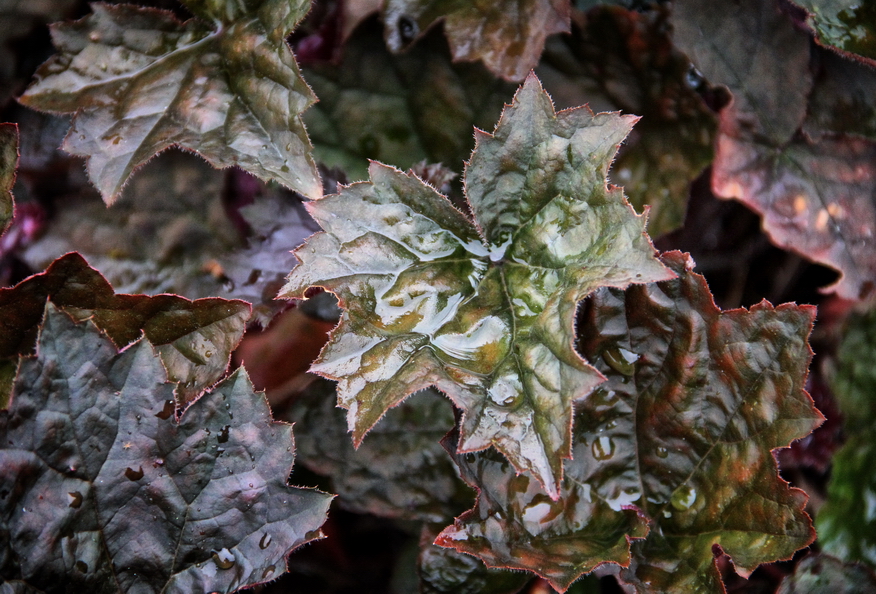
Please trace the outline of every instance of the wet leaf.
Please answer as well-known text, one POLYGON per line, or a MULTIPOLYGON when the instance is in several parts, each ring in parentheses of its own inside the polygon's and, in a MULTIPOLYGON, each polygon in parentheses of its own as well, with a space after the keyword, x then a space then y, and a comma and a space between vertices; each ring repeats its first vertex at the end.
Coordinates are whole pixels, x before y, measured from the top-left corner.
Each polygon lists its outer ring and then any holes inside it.
MULTIPOLYGON (((870 246, 876 225, 876 212, 872 197, 876 189, 876 142, 847 132, 847 127, 819 129, 806 120, 808 107, 807 97, 814 86, 810 66, 810 39, 772 2, 711 3, 700 0, 682 0, 675 5, 674 39, 712 83, 727 85, 734 97, 731 103, 721 111, 712 182, 713 191, 721 197, 739 199, 764 217, 764 228, 777 245, 838 269, 842 274, 837 283, 827 288, 848 299, 868 299, 876 288, 876 258, 870 246)), ((840 91, 836 100, 815 97, 815 103, 835 108, 859 90, 840 91)), ((823 123, 825 108, 818 108, 823 123)))
POLYGON ((455 60, 481 60, 495 74, 508 80, 521 81, 537 63, 546 39, 551 34, 569 31, 570 11, 570 0, 506 0, 499 2, 456 2, 452 0, 386 0, 383 11, 387 44, 392 51, 400 51, 409 45, 438 20, 443 20, 444 31, 450 43, 455 60))
POLYGON ((341 64, 316 64, 303 68, 307 79, 320 99, 319 103, 306 113, 304 119, 314 144, 314 155, 322 164, 343 169, 352 180, 367 179, 368 160, 373 159, 405 169, 424 159, 442 163, 458 171, 472 149, 472 126, 486 128, 493 125, 501 113, 504 100, 513 93, 514 86, 496 80, 481 64, 452 64, 446 43, 437 31, 432 32, 408 51, 394 56, 386 48, 378 22, 372 21, 358 28, 346 43, 341 64))
POLYGON ((632 204, 640 211, 649 204, 648 233, 655 238, 680 226, 684 220, 690 184, 712 160, 712 145, 716 124, 713 115, 697 92, 697 86, 704 84, 697 76, 686 56, 672 46, 667 22, 669 10, 657 7, 644 13, 613 6, 607 6, 585 13, 575 13, 571 36, 554 36, 549 40, 537 72, 553 99, 562 107, 587 103, 595 110, 616 110, 641 115, 641 119, 620 150, 610 174, 611 181, 623 187, 632 204))
POLYGON ((12 190, 15 181, 18 162, 18 127, 14 124, 0 124, 0 236, 6 231, 12 220, 14 212, 14 201, 12 190))
POLYGON ((666 253, 664 261, 680 278, 621 290, 602 288, 588 299, 578 329, 581 351, 608 380, 576 407, 572 461, 566 461, 561 496, 556 502, 526 473, 517 475, 494 453, 455 454, 465 479, 480 490, 477 505, 440 534, 436 543, 480 556, 488 565, 515 567, 537 572, 560 589, 606 560, 623 566, 618 576, 640 592, 723 592, 712 549, 716 544, 729 554, 740 571, 748 573, 761 563, 787 558, 816 537, 803 507, 807 496, 779 478, 772 451, 808 434, 822 419, 803 388, 811 353, 807 342, 815 311, 809 306, 759 304, 751 309, 722 312, 715 306, 704 279, 691 271, 692 264, 682 253, 666 253))
POLYGON ((273 422, 265 398, 254 393, 245 372, 238 371, 188 408, 179 420, 160 417, 166 400, 172 398, 174 385, 167 383, 160 359, 146 340, 121 352, 90 323, 75 323, 49 305, 35 357, 22 361, 11 410, 0 413, 0 473, 4 543, 2 574, 48 592, 85 591, 104 592, 231 591, 264 581, 269 567, 281 574, 287 553, 318 536, 332 496, 317 491, 286 486, 286 479, 293 461, 291 426, 273 422), (218 448, 217 436, 224 430, 228 439, 218 448), (268 534, 270 546, 259 546, 268 534))
POLYGON ((44 273, 30 277, 13 288, 0 289, 0 324, 3 328, 0 338, 0 359, 14 361, 33 352, 47 299, 71 316, 80 320, 91 319, 121 348, 137 340, 143 333, 155 348, 165 367, 169 381, 179 382, 178 395, 182 402, 189 402, 222 377, 226 372, 231 352, 240 343, 251 308, 246 302, 211 298, 192 301, 173 295, 155 296, 116 294, 111 285, 78 254, 73 253, 60 258, 49 266, 44 273))
POLYGON ((415 177, 374 162, 370 168, 371 181, 348 186, 339 194, 308 204, 309 211, 324 229, 295 252, 301 263, 292 272, 280 296, 301 299, 309 286, 319 285, 337 294, 345 311, 338 327, 311 370, 338 383, 339 404, 348 410, 348 421, 356 446, 386 411, 413 393, 434 384, 463 411, 461 450, 474 451, 496 445, 520 471, 529 470, 556 496, 564 459, 570 456, 571 403, 589 393, 603 378, 573 350, 575 312, 579 300, 600 286, 619 286, 672 276, 655 258, 641 217, 636 216, 618 188, 606 188, 605 175, 618 145, 628 132, 635 118, 613 114, 594 115, 586 108, 556 112, 533 74, 505 111, 493 135, 477 130, 475 149, 466 167, 465 186, 476 224, 452 206, 448 200, 415 177))
POLYGON ((89 175, 108 204, 116 200, 130 175, 156 154, 174 145, 198 152, 213 165, 221 168, 238 165, 264 180, 274 180, 313 198, 323 194, 300 114, 316 100, 301 76, 293 55, 284 38, 310 8, 307 0, 261 0, 245 3, 187 0, 184 4, 199 18, 181 22, 168 12, 128 5, 92 4, 93 13, 78 21, 54 25, 51 36, 59 52, 39 69, 34 82, 20 100, 31 108, 58 113, 77 113, 62 147, 70 153, 87 157, 89 175))
POLYGON ((339 504, 350 511, 392 518, 446 523, 471 504, 471 492, 458 477, 452 461, 440 444, 440 440, 454 425, 453 411, 449 403, 432 389, 391 409, 358 449, 354 449, 349 440, 343 412, 337 408, 337 396, 330 382, 322 380, 312 385, 294 404, 288 414, 289 420, 295 421, 298 462, 316 473, 331 477, 331 490, 339 495, 339 504))
POLYGON ((876 575, 865 567, 859 564, 846 564, 828 555, 816 554, 805 557, 795 568, 794 573, 784 579, 777 594, 854 594, 876 591, 876 575))
POLYGON ((241 209, 241 215, 253 232, 244 239, 229 217, 223 199, 223 174, 214 170, 197 157, 174 151, 163 154, 151 162, 134 178, 121 199, 109 209, 93 195, 86 194, 58 201, 54 216, 41 238, 24 250, 23 259, 38 271, 69 251, 80 251, 120 292, 153 294, 174 293, 193 299, 215 296, 248 300, 254 304, 258 320, 269 321, 278 308, 273 298, 295 260, 290 251, 316 230, 299 200, 283 190, 266 191, 251 205, 241 209))
POLYGON ((819 41, 850 53, 876 60, 876 4, 869 0, 798 0, 793 2, 807 10, 808 22, 816 32, 819 41))

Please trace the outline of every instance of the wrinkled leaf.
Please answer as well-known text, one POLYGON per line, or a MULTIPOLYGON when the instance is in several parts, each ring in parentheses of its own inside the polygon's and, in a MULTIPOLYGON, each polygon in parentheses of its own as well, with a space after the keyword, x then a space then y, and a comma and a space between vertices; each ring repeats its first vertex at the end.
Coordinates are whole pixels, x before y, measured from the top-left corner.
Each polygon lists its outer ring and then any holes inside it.
POLYGON ((819 48, 815 51, 818 68, 812 90, 808 102, 808 114, 803 126, 804 131, 812 137, 818 138, 826 131, 876 140, 876 69, 845 58, 825 49, 819 48))
POLYGON ((308 0, 263 0, 241 3, 188 0, 183 4, 199 17, 181 23, 171 13, 128 5, 92 4, 93 13, 78 21, 54 25, 51 34, 59 52, 38 70, 35 81, 20 100, 31 108, 58 113, 77 112, 63 147, 70 153, 87 157, 89 175, 108 204, 116 200, 130 175, 156 154, 174 145, 197 152, 218 168, 238 165, 264 180, 275 180, 307 196, 320 197, 322 190, 300 114, 316 100, 301 76, 293 55, 284 38, 311 7, 308 0))
POLYGON ((859 564, 846 564, 828 555, 818 554, 807 556, 797 565, 793 574, 784 579, 777 594, 859 594, 869 592, 876 592, 876 575, 865 567, 859 564))
POLYGON ((684 219, 690 184, 711 161, 715 119, 697 92, 695 85, 702 83, 693 76, 689 60, 671 45, 667 22, 669 11, 664 8, 656 8, 643 13, 612 6, 575 15, 571 36, 557 36, 550 39, 537 72, 551 96, 562 107, 587 103, 595 110, 616 110, 641 115, 641 119, 620 150, 610 174, 610 180, 623 187, 632 204, 640 211, 649 204, 648 233, 655 238, 682 225, 684 219))
POLYGON ((876 3, 870 0, 794 0, 794 3, 806 9, 809 16, 808 21, 815 31, 820 42, 831 45, 842 50, 876 61, 876 3))
POLYGON ((439 441, 454 425, 453 412, 448 402, 432 390, 409 399, 387 413, 386 417, 369 435, 369 439, 356 449, 350 444, 343 412, 337 408, 337 397, 332 385, 322 380, 314 384, 295 403, 288 414, 289 420, 295 421, 298 462, 316 473, 331 477, 331 491, 338 493, 340 506, 357 513, 368 513, 384 517, 435 522, 447 522, 471 504, 471 491, 459 480, 452 461, 441 446, 439 441))
POLYGON ((413 393, 434 384, 463 411, 461 450, 474 451, 496 445, 520 471, 529 470, 556 496, 564 459, 570 456, 571 406, 603 379, 573 349, 575 312, 579 300, 600 286, 619 286, 672 276, 655 258, 641 217, 635 215, 619 188, 606 188, 605 175, 618 145, 628 132, 635 118, 613 114, 594 115, 586 108, 556 112, 533 74, 506 109, 493 135, 477 130, 475 149, 466 167, 465 186, 476 224, 454 208, 447 199, 415 177, 374 162, 370 168, 371 181, 351 185, 338 194, 309 204, 308 209, 324 230, 295 252, 301 263, 292 272, 280 296, 299 299, 310 286, 319 285, 337 294, 345 311, 338 327, 311 370, 338 383, 339 404, 348 410, 348 421, 356 446, 386 411, 413 393))
POLYGON ((269 579, 285 571, 285 557, 292 549, 318 537, 332 496, 314 490, 291 488, 285 484, 293 460, 291 426, 272 422, 265 398, 254 393, 245 372, 239 371, 196 402, 178 419, 166 410, 174 395, 159 358, 147 341, 141 341, 122 353, 90 323, 75 323, 50 305, 39 339, 38 357, 21 362, 12 409, 0 413, 0 488, 3 531, 2 574, 48 592, 84 591, 103 592, 228 592, 269 579))
POLYGON ((154 296, 115 294, 111 285, 78 254, 73 253, 59 259, 50 265, 45 272, 31 277, 12 288, 0 289, 0 359, 15 362, 18 357, 32 354, 47 299, 73 317, 82 320, 90 318, 121 348, 135 341, 143 334, 153 344, 167 371, 168 380, 179 383, 178 394, 182 402, 190 401, 223 376, 227 368, 231 352, 241 340, 251 308, 246 302, 211 298, 192 301, 173 295, 154 296))
POLYGON ((12 190, 15 181, 18 162, 18 127, 14 124, 0 124, 0 236, 6 231, 13 218, 14 210, 14 201, 12 190))
POLYGON ((492 453, 455 454, 466 480, 479 489, 478 504, 439 536, 436 543, 480 556, 488 565, 515 567, 537 572, 563 590, 576 578, 605 560, 623 565, 619 577, 640 592, 723 592, 713 553, 714 544, 730 555, 739 571, 751 572, 758 564, 789 557, 816 537, 803 507, 807 497, 779 478, 772 451, 808 434, 822 419, 803 388, 811 353, 807 341, 815 313, 813 307, 762 303, 749 310, 719 311, 702 277, 691 272, 692 263, 680 252, 666 254, 663 261, 679 274, 679 279, 620 290, 602 288, 589 298, 578 328, 582 352, 608 380, 576 407, 572 461, 566 461, 561 497, 555 502, 526 473, 518 475, 492 453), (624 537, 640 538, 648 534, 630 547, 624 537))
POLYGON ((453 0, 385 0, 383 15, 387 44, 392 51, 401 51, 438 20, 443 20, 444 30, 452 49, 454 59, 470 61, 481 60, 495 74, 508 80, 521 81, 537 63, 549 34, 569 31, 570 5, 569 0, 504 0, 497 2, 457 2, 453 0))
MULTIPOLYGON (((725 198, 737 198, 764 217, 764 227, 775 244, 840 270, 842 276, 829 289, 848 299, 865 299, 872 296, 876 287, 876 253, 870 247, 876 224, 873 196, 876 191, 876 142, 861 137, 846 135, 847 130, 815 129, 806 123, 807 96, 812 89, 810 39, 772 2, 713 3, 702 0, 680 0, 674 7, 674 39, 712 83, 726 83, 734 97, 731 103, 721 111, 712 182, 714 193, 725 198)), ((817 100, 828 105, 834 102, 821 97, 817 100)), ((841 90, 840 98, 853 94, 841 90)))
POLYGON ((463 160, 468 157, 472 148, 472 126, 484 128, 493 125, 501 113, 503 102, 513 91, 513 87, 494 78, 480 64, 452 64, 446 44, 437 31, 430 34, 410 50, 394 56, 387 51, 377 22, 370 22, 358 29, 346 43, 341 64, 317 64, 303 69, 320 102, 305 114, 304 119, 314 144, 314 155, 321 163, 344 170, 354 180, 367 178, 368 158, 406 169, 423 159, 442 163, 458 171, 463 160))
POLYGON ((24 250, 23 257, 34 269, 42 269, 56 258, 71 251, 81 252, 120 292, 149 294, 174 293, 193 299, 211 296, 242 299, 252 302, 261 321, 269 320, 278 307, 273 298, 295 260, 290 251, 316 230, 298 199, 281 190, 267 191, 252 204, 240 210, 243 218, 253 231, 245 241, 229 218, 223 199, 223 176, 197 157, 174 151, 159 156, 134 178, 122 198, 110 208, 89 194, 59 202, 54 216, 41 238, 24 250))

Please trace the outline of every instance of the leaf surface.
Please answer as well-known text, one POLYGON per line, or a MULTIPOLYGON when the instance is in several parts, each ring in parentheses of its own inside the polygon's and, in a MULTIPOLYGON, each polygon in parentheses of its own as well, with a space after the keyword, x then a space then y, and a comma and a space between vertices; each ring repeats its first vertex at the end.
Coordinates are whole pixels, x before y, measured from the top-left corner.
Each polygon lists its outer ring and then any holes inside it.
POLYGON ((808 16, 808 22, 816 32, 819 41, 845 51, 876 61, 876 4, 870 1, 850 0, 794 0, 794 3, 806 9, 808 16))
POLYGON ((498 2, 456 2, 452 0, 386 0, 383 12, 388 47, 394 51, 401 51, 438 20, 443 20, 445 33, 450 43, 454 59, 470 61, 481 60, 495 74, 508 80, 521 81, 537 63, 543 49, 546 38, 553 33, 568 32, 571 8, 569 0, 505 0, 498 2))
POLYGON ((65 592, 69 588, 98 592, 231 592, 283 573, 286 554, 318 536, 332 496, 313 490, 293 488, 285 484, 293 460, 291 426, 273 422, 265 398, 254 393, 244 371, 237 372, 191 406, 179 420, 166 410, 174 395, 158 356, 146 340, 121 352, 90 323, 75 323, 49 304, 35 358, 22 361, 11 410, 0 413, 0 486, 3 530, 8 537, 3 547, 3 577, 19 579, 46 592, 65 592))
POLYGON ((655 258, 641 218, 635 215, 619 188, 606 188, 605 177, 611 158, 635 119, 615 114, 594 114, 585 108, 557 113, 533 74, 507 107, 493 135, 477 130, 475 149, 465 171, 466 192, 477 225, 453 207, 447 199, 415 177, 374 162, 370 167, 371 181, 351 185, 338 194, 307 205, 323 230, 295 252, 301 263, 292 272, 280 296, 300 299, 309 286, 319 285, 337 294, 345 310, 339 325, 311 370, 338 383, 339 404, 348 410, 348 421, 356 445, 385 412, 414 392, 434 384, 463 411, 461 448, 469 452, 496 445, 520 471, 529 470, 556 496, 564 458, 570 457, 571 403, 587 394, 603 378, 573 350, 575 313, 578 301, 600 286, 619 286, 672 276, 655 258))
POLYGON ((171 381, 180 383, 178 394, 183 403, 191 401, 225 374, 232 351, 241 340, 251 308, 246 302, 211 298, 192 301, 173 295, 156 296, 116 294, 111 285, 78 254, 74 253, 58 259, 43 273, 31 277, 12 288, 0 289, 0 312, 3 331, 0 335, 0 359, 13 360, 33 352, 47 299, 73 317, 82 320, 91 318, 120 348, 136 341, 143 333, 156 349, 171 381))
POLYGON ((60 52, 38 69, 37 78, 20 100, 28 107, 58 113, 76 113, 63 147, 67 152, 87 157, 90 177, 108 204, 116 200, 130 175, 157 153, 175 145, 198 153, 218 168, 238 165, 264 180, 275 180, 307 196, 320 197, 322 190, 300 114, 316 100, 301 76, 293 55, 284 38, 311 7, 308 0, 264 0, 242 3, 189 0, 184 5, 199 17, 182 23, 168 12, 128 5, 92 4, 93 13, 78 21, 53 26, 53 41, 60 52))
POLYGON ((876 591, 876 575, 870 570, 860 564, 844 563, 831 556, 822 554, 814 554, 806 557, 795 567, 794 573, 783 580, 777 594, 853 594, 876 591))
POLYGON ((823 420, 803 388, 811 353, 807 341, 814 316, 813 307, 761 303, 750 310, 721 311, 716 307, 703 278, 691 272, 692 262, 680 252, 664 254, 664 261, 680 278, 621 290, 602 288, 588 299, 578 328, 581 351, 608 380, 576 407, 572 461, 566 461, 561 497, 553 502, 527 473, 517 475, 493 453, 455 453, 465 479, 479 490, 477 505, 439 535, 437 544, 478 555, 491 566, 513 567, 538 572, 560 590, 604 561, 621 565, 619 577, 640 592, 723 592, 712 546, 722 547, 741 571, 750 572, 760 563, 787 558, 814 539, 815 534, 803 509, 807 496, 779 478, 772 451, 806 435, 823 420))
POLYGON ((0 124, 0 235, 4 234, 11 222, 14 214, 14 200, 12 191, 15 181, 19 155, 18 150, 18 128, 16 124, 0 124))

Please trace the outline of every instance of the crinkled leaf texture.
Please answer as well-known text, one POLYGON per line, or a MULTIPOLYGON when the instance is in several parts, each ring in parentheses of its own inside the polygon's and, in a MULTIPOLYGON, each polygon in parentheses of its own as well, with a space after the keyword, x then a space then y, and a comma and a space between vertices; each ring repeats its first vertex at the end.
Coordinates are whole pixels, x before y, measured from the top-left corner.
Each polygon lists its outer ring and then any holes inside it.
POLYGON ((156 296, 115 294, 111 285, 78 254, 73 253, 56 260, 42 273, 28 278, 12 288, 0 289, 0 313, 3 331, 0 335, 0 358, 8 360, 33 353, 46 299, 75 318, 82 320, 90 318, 121 348, 135 341, 143 334, 156 349, 171 381, 180 383, 177 392, 182 402, 190 402, 225 374, 231 353, 241 340, 251 308, 247 302, 210 298, 192 301, 173 295, 156 296))
POLYGON ((14 202, 12 190, 16 177, 16 170, 18 162, 18 128, 16 124, 7 124, 0 124, 0 236, 5 232, 12 220, 14 212, 14 202))
POLYGON ((162 150, 175 145, 199 153, 217 168, 237 165, 265 180, 275 180, 309 197, 321 197, 322 189, 300 114, 316 100, 301 76, 294 57, 284 38, 309 10, 310 0, 257 0, 245 3, 226 1, 188 0, 183 4, 199 17, 181 23, 171 13, 128 5, 92 4, 93 13, 76 22, 54 25, 51 33, 59 53, 39 68, 36 79, 19 101, 36 109, 58 113, 76 113, 62 148, 71 153, 87 157, 89 175, 108 204, 115 200, 132 172, 162 150))
POLYGON ((823 554, 814 554, 806 557, 795 567, 794 573, 784 579, 777 594, 858 594, 876 592, 876 574, 861 564, 849 563, 844 563, 833 557, 823 554))
POLYGON ((46 592, 229 592, 276 577, 285 570, 285 556, 296 547, 318 537, 332 496, 315 490, 288 487, 286 481, 293 462, 291 425, 273 422, 264 396, 255 393, 244 371, 239 370, 189 407, 178 421, 167 405, 173 402, 173 384, 167 383, 161 361, 148 341, 142 340, 121 352, 90 322, 76 323, 49 303, 35 357, 21 362, 11 409, 0 413, 0 517, 3 539, 0 543, 0 570, 4 579, 17 579, 46 592))
POLYGON ((806 9, 809 15, 808 22, 816 32, 819 41, 849 53, 866 58, 872 64, 876 64, 876 6, 870 0, 792 0, 798 5, 806 9))
POLYGON ((440 534, 436 543, 480 556, 491 566, 515 567, 540 573, 561 591, 580 575, 607 561, 621 566, 618 577, 641 593, 723 592, 712 548, 719 545, 745 574, 761 563, 788 558, 815 538, 810 519, 803 510, 807 496, 779 478, 772 451, 808 434, 823 419, 803 388, 811 355, 807 342, 816 309, 808 306, 758 304, 749 310, 719 311, 702 277, 691 272, 692 262, 683 254, 671 251, 663 260, 680 278, 621 290, 601 289, 588 298, 579 328, 581 351, 608 380, 576 407, 572 460, 566 462, 561 497, 554 502, 528 473, 516 474, 495 452, 462 453, 451 439, 447 447, 455 456, 465 479, 479 490, 477 505, 440 534))
POLYGON ((574 351, 574 319, 578 302, 596 288, 665 279, 674 276, 657 259, 644 229, 644 218, 635 214, 619 188, 606 188, 605 176, 611 160, 636 118, 627 115, 597 114, 584 107, 556 113, 536 77, 531 74, 503 115, 493 135, 477 130, 475 149, 466 168, 465 186, 475 223, 454 208, 446 198, 414 176, 374 162, 370 167, 371 181, 350 185, 340 193, 308 204, 309 211, 323 229, 295 252, 301 263, 292 272, 280 296, 299 299, 310 286, 319 285, 337 294, 345 310, 339 325, 311 370, 338 382, 339 405, 349 410, 348 421, 356 445, 385 412, 414 392, 432 385, 448 395, 463 413, 460 448, 466 452, 497 446, 519 471, 530 470, 554 497, 562 475, 562 459, 570 456, 572 403, 588 394, 603 378, 574 351))
POLYGON ((510 80, 521 81, 537 63, 543 49, 546 38, 553 33, 568 32, 571 8, 569 0, 503 0, 492 2, 457 2, 453 0, 386 0, 383 12, 387 44, 394 51, 402 50, 437 20, 442 19, 455 60, 481 60, 495 74, 510 80))

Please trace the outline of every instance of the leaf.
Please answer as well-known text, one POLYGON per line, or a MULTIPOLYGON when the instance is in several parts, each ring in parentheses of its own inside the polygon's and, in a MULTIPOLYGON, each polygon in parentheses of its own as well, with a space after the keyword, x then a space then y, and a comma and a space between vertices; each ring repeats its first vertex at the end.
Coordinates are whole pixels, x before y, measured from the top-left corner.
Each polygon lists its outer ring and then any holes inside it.
POLYGON ((329 167, 340 167, 353 180, 366 179, 368 160, 373 159, 405 169, 424 159, 442 163, 458 170, 459 163, 469 156, 472 146, 472 126, 490 127, 500 115, 504 99, 513 92, 514 87, 497 80, 480 64, 453 64, 446 43, 437 31, 429 34, 408 51, 398 55, 389 54, 384 43, 379 23, 371 21, 357 29, 346 43, 340 64, 316 64, 303 68, 307 79, 320 99, 318 104, 306 112, 304 119, 314 144, 314 156, 329 167))
POLYGON ((876 5, 869 1, 851 0, 794 0, 794 3, 804 8, 808 14, 807 21, 815 31, 820 42, 871 60, 876 60, 876 5))
POLYGON ((175 151, 163 154, 151 162, 133 179, 124 196, 110 208, 89 194, 59 201, 52 219, 41 238, 24 250, 23 259, 35 269, 41 269, 69 251, 79 251, 123 293, 176 293, 192 299, 214 296, 247 300, 254 304, 256 317, 265 324, 279 308, 274 298, 295 259, 290 252, 317 229, 304 210, 300 200, 281 190, 266 191, 251 205, 240 210, 240 214, 253 231, 245 240, 229 217, 224 199, 223 176, 196 157, 175 151))
POLYGON ((241 340, 251 308, 248 303, 214 298, 192 301, 173 295, 154 296, 115 294, 111 285, 78 254, 74 253, 60 258, 49 266, 45 272, 31 277, 12 288, 0 289, 0 323, 5 331, 0 336, 0 359, 13 360, 32 353, 47 299, 71 316, 80 320, 91 319, 120 348, 138 340, 142 333, 152 343, 166 368, 168 380, 180 383, 177 393, 183 403, 190 402, 225 374, 231 353, 241 340))
POLYGON ((314 236, 295 252, 301 262, 291 273, 280 297, 301 298, 315 284, 337 294, 346 312, 311 371, 338 382, 339 405, 348 410, 348 421, 356 446, 386 411, 417 391, 434 384, 463 411, 461 450, 476 451, 493 445, 505 453, 519 471, 529 470, 556 496, 564 459, 570 456, 571 403, 589 393, 602 379, 573 349, 575 312, 578 301, 600 286, 618 286, 670 277, 670 273, 656 260, 641 217, 636 216, 618 188, 606 188, 605 177, 611 158, 635 119, 615 114, 594 114, 585 108, 555 113, 537 78, 532 74, 505 111, 493 135, 477 130, 475 149, 466 168, 465 186, 476 224, 452 207, 448 200, 414 176, 373 162, 370 168, 371 181, 347 186, 341 193, 309 204, 307 209, 325 231, 314 236))
POLYGON ((803 507, 807 496, 779 478, 772 451, 806 435, 823 420, 803 388, 811 353, 807 340, 816 311, 811 306, 758 304, 749 310, 718 310, 702 277, 692 272, 692 262, 683 254, 671 251, 662 258, 679 279, 620 290, 603 288, 589 297, 578 327, 581 351, 608 380, 576 407, 572 460, 566 462, 560 498, 555 501, 525 473, 516 476, 494 453, 455 453, 465 479, 479 490, 477 505, 440 534, 435 543, 480 556, 489 565, 533 570, 562 591, 580 575, 607 561, 621 565, 619 577, 640 593, 723 592, 712 549, 715 544, 731 556, 738 570, 748 574, 760 563, 787 558, 816 537, 803 507))
POLYGON ((0 124, 0 237, 6 231, 11 223, 14 213, 14 200, 12 189, 15 183, 18 160, 18 128, 16 124, 0 124))
POLYGON ((496 75, 512 81, 521 81, 537 63, 546 39, 551 34, 569 31, 570 13, 570 0, 521 0, 483 3, 456 2, 452 0, 386 0, 383 12, 388 47, 396 52, 405 48, 438 20, 443 20, 445 33, 450 43, 454 59, 468 61, 481 60, 496 75))
POLYGON ((840 561, 828 555, 820 554, 806 556, 795 568, 794 573, 784 579, 777 594, 852 594, 876 591, 876 575, 865 567, 859 564, 844 564, 840 561))
MULTIPOLYGON (((692 57, 694 63, 712 83, 726 83, 733 95, 732 103, 721 111, 712 182, 713 191, 720 197, 739 199, 764 217, 764 227, 774 244, 840 270, 841 278, 829 288, 845 299, 868 299, 876 286, 876 259, 869 245, 876 226, 876 209, 873 204, 876 146, 872 140, 845 134, 848 130, 814 129, 807 121, 807 97, 814 85, 810 68, 810 41, 773 2, 709 3, 698 0, 682 0, 675 5, 675 43, 692 57)), ((856 91, 840 91, 839 97, 851 96, 856 91)), ((816 101, 829 104, 822 96, 816 101)))
POLYGON ((273 422, 265 398, 254 393, 244 371, 237 372, 191 406, 180 418, 165 414, 167 402, 172 402, 174 385, 165 382, 163 364, 146 340, 121 352, 90 323, 76 324, 49 304, 35 359, 22 361, 11 410, 0 413, 0 486, 4 540, 3 578, 17 578, 45 591, 148 592, 234 591, 283 573, 285 557, 292 549, 318 537, 332 496, 314 490, 293 488, 285 484, 293 460, 291 426, 273 422))
POLYGON ((108 204, 116 200, 130 175, 156 154, 174 145, 199 153, 217 168, 239 165, 264 180, 275 180, 307 196, 320 197, 322 190, 300 114, 316 100, 301 76, 293 55, 284 38, 310 9, 308 0, 262 0, 240 3, 200 0, 187 0, 184 4, 199 17, 181 23, 171 13, 128 5, 92 4, 92 14, 76 22, 57 24, 52 29, 53 41, 60 52, 37 70, 37 79, 19 100, 29 107, 56 113, 77 112, 63 147, 67 152, 87 157, 89 175, 108 204))
POLYGON ((634 206, 640 211, 649 204, 648 230, 651 236, 656 237, 680 227, 684 220, 690 184, 711 161, 715 119, 696 90, 697 80, 689 60, 671 44, 668 26, 669 10, 658 7, 643 13, 614 6, 606 6, 585 13, 574 13, 572 35, 551 37, 537 72, 554 100, 563 107, 588 103, 592 109, 622 111, 642 115, 633 132, 621 148, 609 179, 621 185, 634 206))

